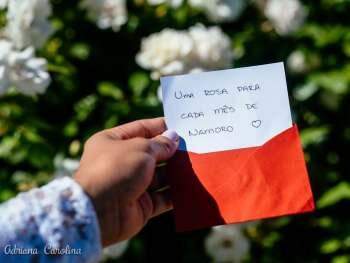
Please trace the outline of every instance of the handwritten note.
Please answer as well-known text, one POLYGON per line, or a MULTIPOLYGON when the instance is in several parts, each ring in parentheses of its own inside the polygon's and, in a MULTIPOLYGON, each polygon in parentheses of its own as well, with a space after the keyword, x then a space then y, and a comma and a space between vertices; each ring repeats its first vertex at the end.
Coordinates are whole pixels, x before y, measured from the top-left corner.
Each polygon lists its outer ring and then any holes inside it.
POLYGON ((177 131, 181 137, 180 150, 198 153, 205 153, 259 146, 292 126, 286 81, 283 63, 274 63, 265 65, 185 75, 165 77, 161 78, 164 111, 168 128, 177 131))

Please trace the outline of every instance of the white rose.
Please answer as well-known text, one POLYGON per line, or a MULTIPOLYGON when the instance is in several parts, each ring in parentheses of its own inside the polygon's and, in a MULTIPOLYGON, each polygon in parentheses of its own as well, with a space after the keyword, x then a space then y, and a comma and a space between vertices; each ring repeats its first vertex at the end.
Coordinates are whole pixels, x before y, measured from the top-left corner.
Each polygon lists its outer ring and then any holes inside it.
POLYGON ((2 9, 6 8, 8 4, 8 0, 0 0, 0 9, 2 9))
POLYGON ((221 226, 213 227, 211 232, 205 240, 205 247, 208 254, 212 257, 215 262, 228 262, 237 263, 241 262, 249 251, 250 245, 248 239, 244 236, 242 232, 242 228, 238 225, 227 225, 225 226, 221 226))
POLYGON ((34 47, 29 47, 22 51, 16 50, 11 42, 4 40, 0 40, 0 93, 3 93, 12 85, 16 87, 18 91, 26 95, 33 95, 38 93, 40 94, 45 92, 51 80, 50 76, 47 71, 46 66, 47 63, 45 59, 34 57, 34 47))
POLYGON ((79 167, 80 161, 76 159, 65 158, 61 155, 57 155, 54 160, 55 169, 54 176, 56 178, 58 178, 66 176, 73 176, 73 175, 77 170, 79 167))
POLYGON ((154 5, 167 4, 175 8, 181 6, 181 5, 183 2, 183 0, 149 0, 147 1, 149 5, 154 5))
POLYGON ((8 41, 4 40, 0 40, 0 95, 3 95, 7 90, 10 84, 9 82, 8 75, 9 68, 7 63, 7 59, 12 49, 12 44, 8 41))
POLYGON ((302 73, 306 71, 307 69, 307 65, 305 56, 303 52, 299 50, 295 50, 297 51, 293 51, 289 56, 287 60, 287 65, 289 70, 294 73, 302 73))
POLYGON ((233 55, 231 47, 231 42, 228 36, 223 33, 219 27, 214 27, 206 28, 202 25, 199 24, 189 29, 189 36, 193 39, 195 48, 194 50, 197 61, 197 65, 201 68, 209 69, 221 69, 230 67, 232 63, 233 55))
POLYGON ((136 58, 136 62, 143 68, 151 70, 151 78, 156 79, 164 75, 168 75, 181 74, 216 69, 221 69, 230 67, 232 62, 233 55, 229 38, 223 33, 219 27, 213 27, 207 28, 202 25, 197 25, 187 30, 181 30, 165 29, 159 33, 155 33, 142 40, 141 49, 136 58))
POLYGON ((270 19, 276 30, 280 35, 286 35, 294 32, 300 28, 303 24, 305 20, 306 16, 306 11, 302 4, 301 4, 299 0, 268 0, 265 7, 264 12, 267 18, 270 19))
POLYGON ((81 3, 81 7, 87 10, 88 15, 90 19, 95 20, 99 28, 104 29, 111 28, 115 31, 119 31, 121 26, 127 22, 128 16, 127 8, 125 0, 85 0, 81 3))
POLYGON ((106 258, 110 258, 115 259, 121 257, 125 252, 127 250, 129 241, 127 240, 126 240, 107 247, 103 249, 103 257, 106 258))
POLYGON ((51 24, 48 18, 51 14, 51 6, 48 0, 12 0, 8 2, 7 20, 7 24, 5 29, 5 33, 8 38, 12 40, 16 48, 23 48, 32 44, 35 47, 41 47, 46 41, 53 31, 51 24))
POLYGON ((245 0, 189 0, 189 4, 192 6, 202 10, 207 15, 208 19, 214 22, 219 22, 232 21, 236 19, 240 16, 247 4, 245 0))
POLYGON ((11 70, 9 72, 9 78, 16 87, 20 92, 26 95, 33 95, 38 93, 41 94, 45 92, 47 88, 51 81, 50 75, 48 73, 46 68, 48 64, 44 58, 38 58, 34 57, 34 47, 29 47, 22 51, 15 51, 11 52, 8 59, 8 63, 11 70))
POLYGON ((193 41, 186 32, 169 29, 164 29, 163 31, 153 34, 142 40, 141 47, 141 51, 137 54, 136 59, 137 63, 143 68, 152 70, 152 77, 156 79, 162 75, 179 74, 187 71, 188 67, 190 54, 193 50, 193 41))

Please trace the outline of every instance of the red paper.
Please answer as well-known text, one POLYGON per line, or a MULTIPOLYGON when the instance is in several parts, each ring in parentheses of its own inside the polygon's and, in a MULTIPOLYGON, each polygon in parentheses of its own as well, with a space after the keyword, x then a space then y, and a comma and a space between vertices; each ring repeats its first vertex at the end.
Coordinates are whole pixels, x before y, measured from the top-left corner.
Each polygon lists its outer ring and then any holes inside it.
POLYGON ((168 163, 167 168, 174 206, 175 218, 177 231, 185 231, 217 225, 234 223, 312 211, 315 209, 313 198, 299 137, 297 126, 294 126, 273 138, 262 146, 256 147, 211 153, 201 154, 179 151, 175 155, 168 163))

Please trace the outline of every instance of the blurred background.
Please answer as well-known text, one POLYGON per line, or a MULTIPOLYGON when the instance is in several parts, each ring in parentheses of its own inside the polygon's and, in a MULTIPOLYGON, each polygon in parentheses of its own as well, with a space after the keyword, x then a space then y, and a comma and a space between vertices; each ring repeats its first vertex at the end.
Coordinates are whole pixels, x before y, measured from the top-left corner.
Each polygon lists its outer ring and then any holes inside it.
POLYGON ((293 119, 299 126, 317 209, 314 213, 215 228, 180 234, 175 234, 172 213, 154 220, 135 238, 109 248, 104 251, 104 261, 119 262, 320 262, 344 263, 350 262, 350 233, 349 210, 350 200, 349 163, 350 133, 350 0, 251 0, 83 0, 77 1, 49 0, 0 0, 0 202, 4 202, 18 193, 41 185, 56 177, 72 174, 78 165, 84 141, 95 132, 137 119, 163 115, 159 90, 159 76, 262 64, 283 61, 285 65, 293 119))

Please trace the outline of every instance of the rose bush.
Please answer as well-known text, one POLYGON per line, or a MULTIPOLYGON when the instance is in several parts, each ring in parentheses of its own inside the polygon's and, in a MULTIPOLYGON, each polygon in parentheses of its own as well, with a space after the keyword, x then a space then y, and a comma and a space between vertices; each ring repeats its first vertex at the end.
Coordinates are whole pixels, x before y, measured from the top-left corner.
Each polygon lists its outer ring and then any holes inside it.
POLYGON ((349 167, 350 125, 350 23, 348 17, 350 2, 345 0, 302 1, 298 0, 129 0, 82 0, 78 1, 48 0, 0 0, 0 202, 7 200, 17 193, 43 184, 54 177, 71 174, 76 169, 84 141, 94 132, 136 119, 162 115, 162 107, 158 92, 159 76, 253 65, 281 61, 285 62, 291 104, 294 118, 300 129, 308 167, 318 209, 311 214, 267 220, 257 223, 217 228, 175 235, 171 214, 152 221, 141 234, 128 242, 108 249, 104 260, 115 260, 119 262, 143 262, 147 259, 152 262, 208 262, 212 261, 239 262, 350 262, 350 226, 347 215, 350 199, 349 167))

